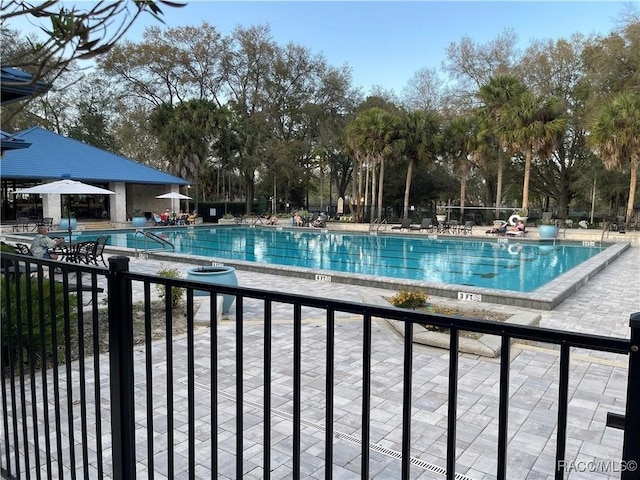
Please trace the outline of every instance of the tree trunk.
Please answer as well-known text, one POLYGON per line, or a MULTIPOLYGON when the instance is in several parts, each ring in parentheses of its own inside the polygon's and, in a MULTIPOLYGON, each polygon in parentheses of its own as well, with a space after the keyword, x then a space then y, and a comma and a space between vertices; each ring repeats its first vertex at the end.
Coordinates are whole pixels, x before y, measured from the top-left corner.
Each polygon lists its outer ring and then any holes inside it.
POLYGON ((371 211, 369 217, 371 221, 375 215, 375 208, 377 196, 376 195, 377 177, 378 179, 377 170, 378 159, 374 157, 371 168, 372 172, 371 173, 371 211))
POLYGON ((411 183, 412 181, 412 172, 414 163, 413 159, 409 159, 408 163, 406 179, 405 185, 405 189, 403 209, 403 218, 406 219, 408 218, 409 200, 411 183))
POLYGON ((531 168, 532 156, 532 147, 528 145, 525 154, 525 167, 523 189, 522 208, 528 208, 528 200, 530 172, 531 168))
POLYGON ((379 184, 378 195, 378 202, 377 217, 378 221, 381 221, 382 208, 383 196, 383 192, 384 170, 384 156, 380 156, 380 161, 379 184))
POLYGON ((467 168, 463 167, 462 171, 461 180, 460 203, 460 220, 464 222, 464 212, 466 192, 467 180, 467 168))
POLYGON ((503 166, 502 149, 498 146, 498 167, 497 174, 496 197, 495 201, 496 203, 496 218, 500 218, 500 212, 502 196, 503 171, 503 166))
POLYGON ((634 201, 637 182, 638 168, 639 159, 632 157, 631 161, 630 176, 631 174, 630 182, 629 195, 627 207, 626 217, 625 224, 628 230, 633 212, 634 201))

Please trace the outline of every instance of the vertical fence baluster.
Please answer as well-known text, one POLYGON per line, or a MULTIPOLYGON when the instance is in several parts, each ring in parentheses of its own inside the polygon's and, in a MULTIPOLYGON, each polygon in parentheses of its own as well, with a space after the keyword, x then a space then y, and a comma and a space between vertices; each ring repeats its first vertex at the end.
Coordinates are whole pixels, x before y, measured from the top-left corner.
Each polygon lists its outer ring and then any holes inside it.
POLYGON ((153 366, 153 340, 151 326, 151 286, 149 282, 145 282, 143 287, 144 303, 145 333, 145 378, 146 400, 146 415, 147 423, 146 427, 147 433, 147 465, 148 479, 153 480, 155 477, 154 442, 154 409, 153 366))
POLYGON ((405 321, 404 328, 404 367, 403 378, 403 410, 402 433, 402 480, 408 480, 410 477, 411 443, 411 417, 413 373, 413 330, 414 324, 409 321, 405 321))
POLYGON ((301 438, 301 350, 302 329, 301 324, 302 320, 301 309, 301 304, 297 302, 294 304, 293 329, 293 478, 300 478, 301 438))
POLYGON ((498 440, 497 473, 498 480, 502 480, 506 479, 507 456, 508 428, 508 409, 510 370, 510 348, 511 338, 504 333, 501 338, 500 380, 499 396, 498 440))
POLYGON ((560 361, 558 411, 557 439, 556 444, 556 457, 555 480, 563 480, 565 467, 564 466, 566 451, 566 438, 568 399, 569 372, 570 356, 570 347, 566 344, 561 344, 560 361))
POLYGON ((111 256, 109 260, 108 291, 109 323, 109 349, 110 371, 111 405, 112 444, 113 460, 113 476, 115 480, 130 480, 136 478, 135 452, 135 431, 133 373, 133 336, 131 287, 130 281, 124 278, 123 273, 128 271, 129 258, 120 256, 111 256))
POLYGON ((623 456, 624 467, 621 473, 621 480, 630 480, 637 479, 640 468, 640 312, 636 312, 630 316, 630 326, 631 330, 627 392, 624 433, 623 456))
POLYGON ((372 340, 372 325, 371 314, 365 313, 363 320, 363 325, 364 329, 363 336, 363 370, 362 374, 363 378, 362 409, 362 445, 361 478, 369 478, 370 462, 370 421, 371 399, 371 370, 372 340))
POLYGON ((327 330, 326 334, 327 338, 326 361, 326 389, 325 436, 325 480, 332 480, 333 452, 334 396, 335 353, 335 312, 332 308, 327 311, 327 330))
POLYGON ((446 463, 447 467, 446 476, 447 480, 454 480, 455 476, 456 450, 457 405, 458 381, 458 362, 459 332, 458 328, 451 326, 450 331, 449 364, 448 402, 448 416, 447 423, 448 427, 447 438, 447 454, 446 463))
POLYGON ((271 408, 272 356, 272 344, 271 340, 272 332, 272 301, 264 299, 264 347, 264 392, 263 401, 264 405, 263 430, 263 480, 269 480, 271 476, 270 471, 271 457, 270 453, 271 445, 271 408))
MULTIPOLYGON (((218 377, 217 373, 218 367, 217 349, 218 337, 218 329, 217 325, 219 320, 217 317, 218 303, 216 292, 210 292, 210 371, 211 393, 211 465, 212 479, 217 479, 218 475, 218 450, 219 446, 218 439, 218 377)), ((194 294, 191 290, 190 295, 194 294)))
POLYGON ((237 478, 242 478, 243 468, 243 445, 244 433, 243 429, 244 421, 243 409, 244 405, 243 382, 243 372, 244 368, 243 355, 243 318, 242 314, 243 310, 243 297, 237 296, 235 301, 236 315, 236 416, 236 472, 237 478))

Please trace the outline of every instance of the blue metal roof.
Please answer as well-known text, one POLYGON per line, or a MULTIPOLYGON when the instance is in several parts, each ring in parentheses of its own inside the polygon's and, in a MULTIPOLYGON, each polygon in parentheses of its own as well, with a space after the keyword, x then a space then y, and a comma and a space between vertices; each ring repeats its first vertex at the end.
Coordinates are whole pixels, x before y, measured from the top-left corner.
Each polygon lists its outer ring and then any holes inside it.
POLYGON ((25 71, 12 67, 0 67, 0 80, 1 104, 6 105, 23 100, 34 95, 42 93, 50 88, 51 84, 41 81, 34 82, 33 76, 25 71))
POLYGON ((31 144, 21 139, 17 139, 12 135, 0 130, 0 152, 4 153, 5 151, 26 148, 28 148, 31 144))
POLYGON ((91 182, 119 182, 149 184, 162 184, 189 185, 188 181, 134 161, 73 139, 46 130, 40 127, 33 127, 14 134, 13 138, 31 142, 31 148, 9 152, 0 162, 0 169, 3 179, 20 179, 27 180, 60 179, 62 174, 68 174, 75 180, 91 182))

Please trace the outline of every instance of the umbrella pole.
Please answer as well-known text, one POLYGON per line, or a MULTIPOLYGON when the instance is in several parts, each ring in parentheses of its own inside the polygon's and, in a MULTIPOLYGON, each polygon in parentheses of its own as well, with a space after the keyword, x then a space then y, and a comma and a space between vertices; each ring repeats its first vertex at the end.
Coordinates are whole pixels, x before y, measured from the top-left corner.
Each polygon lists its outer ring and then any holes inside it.
POLYGON ((68 195, 68 207, 67 211, 68 215, 68 227, 69 239, 69 243, 73 242, 72 241, 72 229, 71 218, 71 214, 70 207, 71 209, 70 195, 68 195))

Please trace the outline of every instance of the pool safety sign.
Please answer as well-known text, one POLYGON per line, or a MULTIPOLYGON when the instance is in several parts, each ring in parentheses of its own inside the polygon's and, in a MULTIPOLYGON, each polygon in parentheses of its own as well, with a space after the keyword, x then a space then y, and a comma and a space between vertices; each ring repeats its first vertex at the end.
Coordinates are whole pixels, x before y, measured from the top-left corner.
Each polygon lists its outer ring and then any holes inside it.
POLYGON ((482 300, 482 295, 480 294, 469 293, 463 292, 458 292, 458 300, 463 300, 481 302, 482 300))

